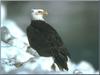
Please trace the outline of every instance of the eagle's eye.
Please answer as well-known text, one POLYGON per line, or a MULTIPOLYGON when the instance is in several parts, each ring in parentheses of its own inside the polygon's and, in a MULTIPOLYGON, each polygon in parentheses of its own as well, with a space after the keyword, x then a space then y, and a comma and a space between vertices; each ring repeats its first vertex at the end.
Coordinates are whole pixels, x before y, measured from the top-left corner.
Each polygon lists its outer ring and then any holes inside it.
POLYGON ((38 11, 38 13, 42 13, 42 11, 38 11))
POLYGON ((34 10, 31 11, 34 12, 34 10))

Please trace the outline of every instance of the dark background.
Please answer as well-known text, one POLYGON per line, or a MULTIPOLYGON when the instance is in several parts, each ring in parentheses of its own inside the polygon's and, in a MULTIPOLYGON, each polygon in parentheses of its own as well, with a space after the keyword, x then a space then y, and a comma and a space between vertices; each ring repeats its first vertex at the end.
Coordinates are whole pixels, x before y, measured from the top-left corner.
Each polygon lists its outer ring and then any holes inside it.
POLYGON ((99 66, 97 65, 99 64, 98 57, 98 35, 99 11, 99 4, 98 2, 90 1, 91 2, 85 1, 51 1, 16 1, 12 2, 10 1, 8 2, 3 2, 7 7, 7 18, 12 20, 16 22, 19 27, 25 32, 26 32, 26 28, 30 23, 31 19, 30 17, 31 9, 34 8, 38 8, 47 9, 49 14, 47 15, 49 16, 45 17, 46 21, 55 28, 63 40, 66 47, 68 48, 71 55, 71 57, 72 61, 77 63, 81 61, 81 60, 85 60, 91 63, 92 63, 93 67, 95 67, 97 70, 99 66))

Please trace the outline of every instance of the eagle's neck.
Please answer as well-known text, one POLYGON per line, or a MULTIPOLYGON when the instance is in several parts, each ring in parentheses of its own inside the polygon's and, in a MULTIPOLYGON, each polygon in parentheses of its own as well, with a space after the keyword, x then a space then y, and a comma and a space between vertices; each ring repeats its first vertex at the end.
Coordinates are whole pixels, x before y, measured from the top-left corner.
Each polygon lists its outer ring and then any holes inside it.
POLYGON ((32 20, 38 20, 45 21, 42 15, 32 15, 32 20))

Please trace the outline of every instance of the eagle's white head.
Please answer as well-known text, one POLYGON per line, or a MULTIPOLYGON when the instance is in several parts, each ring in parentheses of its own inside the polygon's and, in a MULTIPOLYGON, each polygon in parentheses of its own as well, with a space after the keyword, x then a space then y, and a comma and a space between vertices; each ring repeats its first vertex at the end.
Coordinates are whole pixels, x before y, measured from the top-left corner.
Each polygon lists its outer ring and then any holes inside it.
POLYGON ((31 12, 32 18, 32 20, 44 20, 43 16, 46 15, 48 15, 48 12, 42 9, 33 9, 31 10, 32 14, 31 12))

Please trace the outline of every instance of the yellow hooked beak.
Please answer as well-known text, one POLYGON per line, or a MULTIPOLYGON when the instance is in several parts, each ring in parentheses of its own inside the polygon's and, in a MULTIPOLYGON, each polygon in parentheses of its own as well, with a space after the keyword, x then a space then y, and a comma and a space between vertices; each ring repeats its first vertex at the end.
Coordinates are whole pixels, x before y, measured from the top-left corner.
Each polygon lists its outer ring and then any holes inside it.
POLYGON ((44 16, 48 15, 48 13, 46 9, 43 13, 43 15, 46 15, 44 16))

